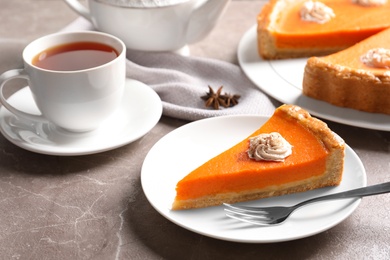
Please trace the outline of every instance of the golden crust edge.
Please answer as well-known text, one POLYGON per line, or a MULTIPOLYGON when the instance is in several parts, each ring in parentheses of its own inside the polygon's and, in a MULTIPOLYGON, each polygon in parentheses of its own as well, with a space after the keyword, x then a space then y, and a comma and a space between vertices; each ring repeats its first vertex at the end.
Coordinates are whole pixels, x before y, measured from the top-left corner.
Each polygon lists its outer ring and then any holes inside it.
POLYGON ((313 178, 302 181, 293 183, 288 185, 278 186, 277 189, 273 186, 267 187, 267 189, 258 189, 242 192, 238 192, 224 193, 211 196, 205 196, 198 199, 194 199, 175 201, 172 206, 172 210, 184 210, 189 209, 204 208, 212 206, 218 206, 224 203, 235 203, 254 200, 285 195, 317 189, 325 187, 340 185, 342 175, 326 173, 317 179, 313 178))
POLYGON ((339 149, 344 149, 345 143, 343 139, 329 128, 327 124, 323 121, 311 116, 309 112, 296 105, 285 104, 276 109, 281 111, 287 115, 288 117, 292 118, 315 135, 323 144, 329 151, 331 153, 339 149))
POLYGON ((384 73, 380 75, 371 73, 366 70, 357 70, 324 61, 321 57, 312 57, 308 59, 305 68, 302 89, 303 94, 309 97, 329 103, 336 106, 349 108, 366 112, 375 113, 390 114, 390 74, 384 73))

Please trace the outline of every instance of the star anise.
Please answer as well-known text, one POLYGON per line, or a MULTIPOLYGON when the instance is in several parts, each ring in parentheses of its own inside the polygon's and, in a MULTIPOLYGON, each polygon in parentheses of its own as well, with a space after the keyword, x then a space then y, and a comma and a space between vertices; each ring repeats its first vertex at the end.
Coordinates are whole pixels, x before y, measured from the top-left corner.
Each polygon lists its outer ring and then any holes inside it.
POLYGON ((226 106, 224 107, 230 107, 234 106, 238 104, 238 99, 242 96, 235 94, 225 93, 222 97, 225 101, 226 106))
POLYGON ((222 106, 226 108, 234 106, 238 104, 238 100, 240 97, 240 95, 225 93, 222 94, 222 90, 223 86, 220 86, 216 92, 209 86, 208 85, 209 91, 203 96, 200 97, 204 100, 205 100, 205 106, 208 107, 212 106, 213 108, 217 110, 222 106))
POLYGON ((225 100, 223 99, 221 94, 223 86, 220 86, 216 92, 209 86, 208 85, 209 91, 207 94, 201 97, 204 101, 205 99, 205 106, 208 107, 212 106, 213 108, 217 110, 219 109, 221 105, 225 107, 226 105, 225 100))

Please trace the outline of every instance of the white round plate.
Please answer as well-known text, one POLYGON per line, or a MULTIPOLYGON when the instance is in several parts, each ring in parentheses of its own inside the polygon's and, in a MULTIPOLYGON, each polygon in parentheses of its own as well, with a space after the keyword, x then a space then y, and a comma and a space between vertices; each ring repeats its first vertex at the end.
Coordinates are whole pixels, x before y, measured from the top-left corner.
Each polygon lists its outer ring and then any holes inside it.
POLYGON ((363 112, 356 110, 334 106, 328 103, 307 97, 302 94, 302 83, 307 58, 297 59, 271 60, 264 60, 259 57, 257 47, 257 34, 255 25, 248 30, 244 35, 241 40, 238 47, 238 60, 241 67, 249 79, 264 92, 279 101, 286 104, 295 104, 307 110, 313 115, 329 120, 340 123, 364 128, 377 130, 390 131, 390 115, 363 112))
MULTIPOLYGON (((137 140, 151 130, 158 122, 162 114, 162 103, 157 93, 148 86, 138 81, 127 79, 125 89, 123 100, 118 110, 111 116, 97 129, 89 132, 81 133, 73 133, 60 129, 49 123, 41 123, 19 118, 16 117, 3 107, 0 108, 0 130, 4 137, 16 145, 27 150, 39 153, 53 155, 83 155, 101 152, 117 148, 137 140)), ((39 111, 34 102, 29 88, 25 87, 12 95, 8 100, 13 105, 24 111, 39 114, 39 111)))
MULTIPOLYGON (((294 212, 283 224, 269 227, 261 227, 248 224, 226 217, 222 206, 199 209, 176 211, 170 209, 176 194, 175 189, 177 182, 198 166, 244 139, 265 123, 268 118, 260 116, 243 116, 229 116, 206 119, 190 123, 171 132, 162 138, 154 145, 145 158, 141 173, 141 181, 144 192, 150 203, 161 215, 180 226, 197 233, 223 240, 251 243, 263 243, 293 240, 313 235, 329 229, 347 218, 359 205, 361 199, 347 199, 311 204, 294 212)), ((345 166, 342 183, 338 186, 320 189, 302 193, 247 202, 239 204, 264 206, 279 205, 291 205, 315 196, 323 195, 366 186, 366 174, 361 161, 349 146, 346 150, 345 166)))

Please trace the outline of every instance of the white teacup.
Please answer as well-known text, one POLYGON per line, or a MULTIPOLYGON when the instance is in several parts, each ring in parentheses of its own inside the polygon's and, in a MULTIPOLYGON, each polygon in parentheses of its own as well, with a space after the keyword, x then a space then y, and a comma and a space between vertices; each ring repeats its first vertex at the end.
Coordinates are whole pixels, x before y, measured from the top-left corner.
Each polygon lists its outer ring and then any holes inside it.
POLYGON ((95 28, 100 31, 112 34, 122 39, 127 47, 131 49, 145 51, 178 51, 190 44, 201 40, 213 29, 228 4, 229 0, 88 0, 88 9, 81 4, 76 0, 64 0, 72 9, 82 16, 91 21, 95 28))
MULTIPOLYGON (((59 127, 74 132, 83 132, 95 129, 119 107, 123 95, 126 77, 125 72, 125 64, 126 48, 123 42, 116 37, 101 32, 74 32, 70 33, 58 33, 45 36, 34 41, 25 47, 23 54, 24 68, 11 70, 3 73, 0 77, 0 101, 7 110, 19 117, 42 122, 50 122, 59 127), (98 64, 87 64, 87 68, 60 70, 43 67, 34 63, 38 54, 46 50, 60 46, 86 42, 90 44, 94 43, 107 45, 115 54, 108 60, 102 61, 98 64), (41 115, 30 114, 20 110, 8 103, 4 96, 3 91, 6 82, 15 78, 23 78, 27 79, 32 95, 41 115)), ((79 64, 82 62, 77 62, 73 65, 79 64)), ((71 60, 69 64, 73 66, 71 60)))

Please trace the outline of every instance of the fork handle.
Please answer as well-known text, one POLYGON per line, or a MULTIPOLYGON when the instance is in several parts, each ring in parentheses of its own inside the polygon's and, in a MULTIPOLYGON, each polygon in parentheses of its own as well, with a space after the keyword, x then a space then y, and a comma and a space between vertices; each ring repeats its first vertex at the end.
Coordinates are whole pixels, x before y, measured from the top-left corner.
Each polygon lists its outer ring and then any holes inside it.
POLYGON ((390 192, 390 182, 386 182, 386 183, 379 184, 355 189, 347 191, 323 196, 310 199, 297 204, 293 206, 294 208, 299 207, 306 204, 325 200, 340 199, 352 198, 357 197, 362 197, 381 194, 390 192))

